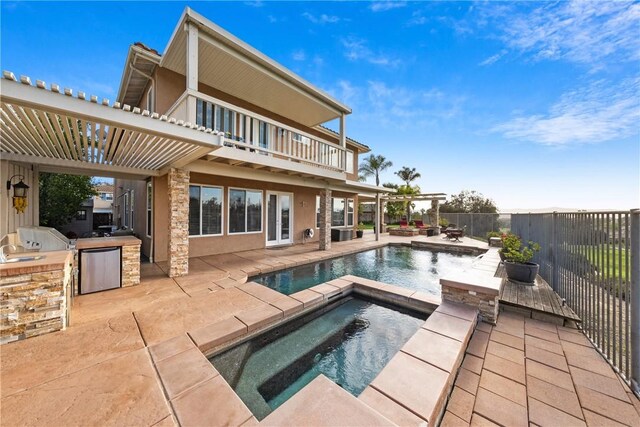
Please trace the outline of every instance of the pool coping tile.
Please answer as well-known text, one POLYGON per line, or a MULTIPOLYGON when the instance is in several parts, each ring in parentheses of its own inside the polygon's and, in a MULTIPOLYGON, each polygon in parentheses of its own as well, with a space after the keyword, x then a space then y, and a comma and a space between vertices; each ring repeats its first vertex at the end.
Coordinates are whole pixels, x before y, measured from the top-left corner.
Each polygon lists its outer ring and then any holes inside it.
POLYGON ((246 324, 234 316, 223 320, 188 332, 189 335, 196 344, 200 351, 205 354, 212 349, 229 341, 248 333, 249 330, 246 324))

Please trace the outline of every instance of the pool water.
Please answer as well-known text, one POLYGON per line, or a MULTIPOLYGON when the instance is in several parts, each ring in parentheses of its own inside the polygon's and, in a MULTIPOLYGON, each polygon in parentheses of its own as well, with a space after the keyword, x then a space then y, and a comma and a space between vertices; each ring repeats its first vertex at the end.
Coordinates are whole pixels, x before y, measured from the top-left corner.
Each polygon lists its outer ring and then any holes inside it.
POLYGON ((272 330, 211 358, 211 362, 260 421, 320 374, 324 375, 355 396, 359 395, 424 322, 425 316, 414 312, 394 308, 360 298, 346 297, 324 308, 272 330))
POLYGON ((251 280, 288 295, 345 275, 352 275, 425 292, 439 296, 440 292, 439 278, 450 273, 470 267, 475 257, 471 255, 388 246, 342 257, 251 278, 251 280))

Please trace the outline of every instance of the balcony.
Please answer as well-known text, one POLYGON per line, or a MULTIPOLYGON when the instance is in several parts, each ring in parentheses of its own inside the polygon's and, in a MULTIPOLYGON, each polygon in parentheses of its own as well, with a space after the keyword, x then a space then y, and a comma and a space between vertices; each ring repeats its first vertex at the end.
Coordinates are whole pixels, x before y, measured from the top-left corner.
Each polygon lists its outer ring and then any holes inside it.
POLYGON ((218 138, 217 147, 206 156, 207 160, 260 169, 264 168, 274 172, 297 173, 304 176, 312 176, 345 180, 347 173, 354 173, 354 152, 338 145, 285 124, 199 92, 186 91, 167 112, 168 117, 193 123, 212 132, 212 138, 218 138))

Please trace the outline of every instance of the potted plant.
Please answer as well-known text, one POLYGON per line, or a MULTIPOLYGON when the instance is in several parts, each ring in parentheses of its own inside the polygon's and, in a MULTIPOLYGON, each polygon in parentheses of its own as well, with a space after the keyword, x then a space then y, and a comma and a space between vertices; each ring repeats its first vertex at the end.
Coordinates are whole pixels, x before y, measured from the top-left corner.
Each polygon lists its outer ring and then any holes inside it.
POLYGON ((362 238, 363 236, 364 230, 365 228, 363 223, 361 222, 360 222, 357 227, 356 234, 356 238, 362 238))
POLYGON ((539 269, 539 265, 535 263, 530 262, 535 252, 540 250, 539 244, 529 241, 527 245, 524 245, 519 237, 512 234, 508 234, 503 239, 503 248, 500 252, 504 258, 504 263, 507 276, 510 280, 526 283, 533 284, 538 273, 539 269))

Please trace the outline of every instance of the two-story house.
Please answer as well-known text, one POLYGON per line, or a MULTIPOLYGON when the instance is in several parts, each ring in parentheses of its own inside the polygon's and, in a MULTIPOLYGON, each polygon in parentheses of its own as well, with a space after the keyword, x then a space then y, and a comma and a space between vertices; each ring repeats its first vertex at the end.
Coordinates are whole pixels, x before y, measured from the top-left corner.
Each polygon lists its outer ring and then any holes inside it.
MULTIPOLYGON (((138 42, 129 48, 117 101, 218 131, 221 141, 216 150, 203 154, 198 153, 180 169, 188 174, 188 220, 189 256, 199 256, 319 240, 321 191, 328 195, 331 227, 352 229, 357 223, 357 200, 359 191, 371 191, 370 187, 357 182, 358 155, 369 151, 368 147, 345 136, 346 116, 352 112, 348 107, 195 12, 186 9, 162 55, 138 42), (339 119, 340 133, 321 126, 324 122, 339 119)), ((156 261, 168 260, 170 221, 167 177, 158 177, 143 183, 117 180, 115 187, 135 195, 139 208, 133 208, 134 230, 141 239, 153 236, 153 250, 146 241, 142 249, 156 261)))
POLYGON ((9 126, 5 133, 11 144, 2 147, 5 160, 36 165, 36 171, 74 171, 115 177, 115 205, 124 209, 120 222, 143 241, 142 252, 156 262, 168 261, 170 276, 179 276, 188 272, 188 258, 288 244, 315 243, 323 250, 331 246, 331 229, 353 229, 357 222, 358 194, 374 197, 383 189, 357 181, 358 156, 369 151, 367 146, 346 137, 347 119, 352 109, 187 7, 162 54, 139 43, 130 46, 123 71, 117 101, 113 106, 109 101, 52 85, 50 91, 39 80, 34 87, 30 79, 6 73, 1 83, 7 114, 26 120, 35 131, 9 126), (339 124, 337 133, 321 125, 334 119, 339 124), (35 119, 29 113, 49 117, 49 121, 35 119))

